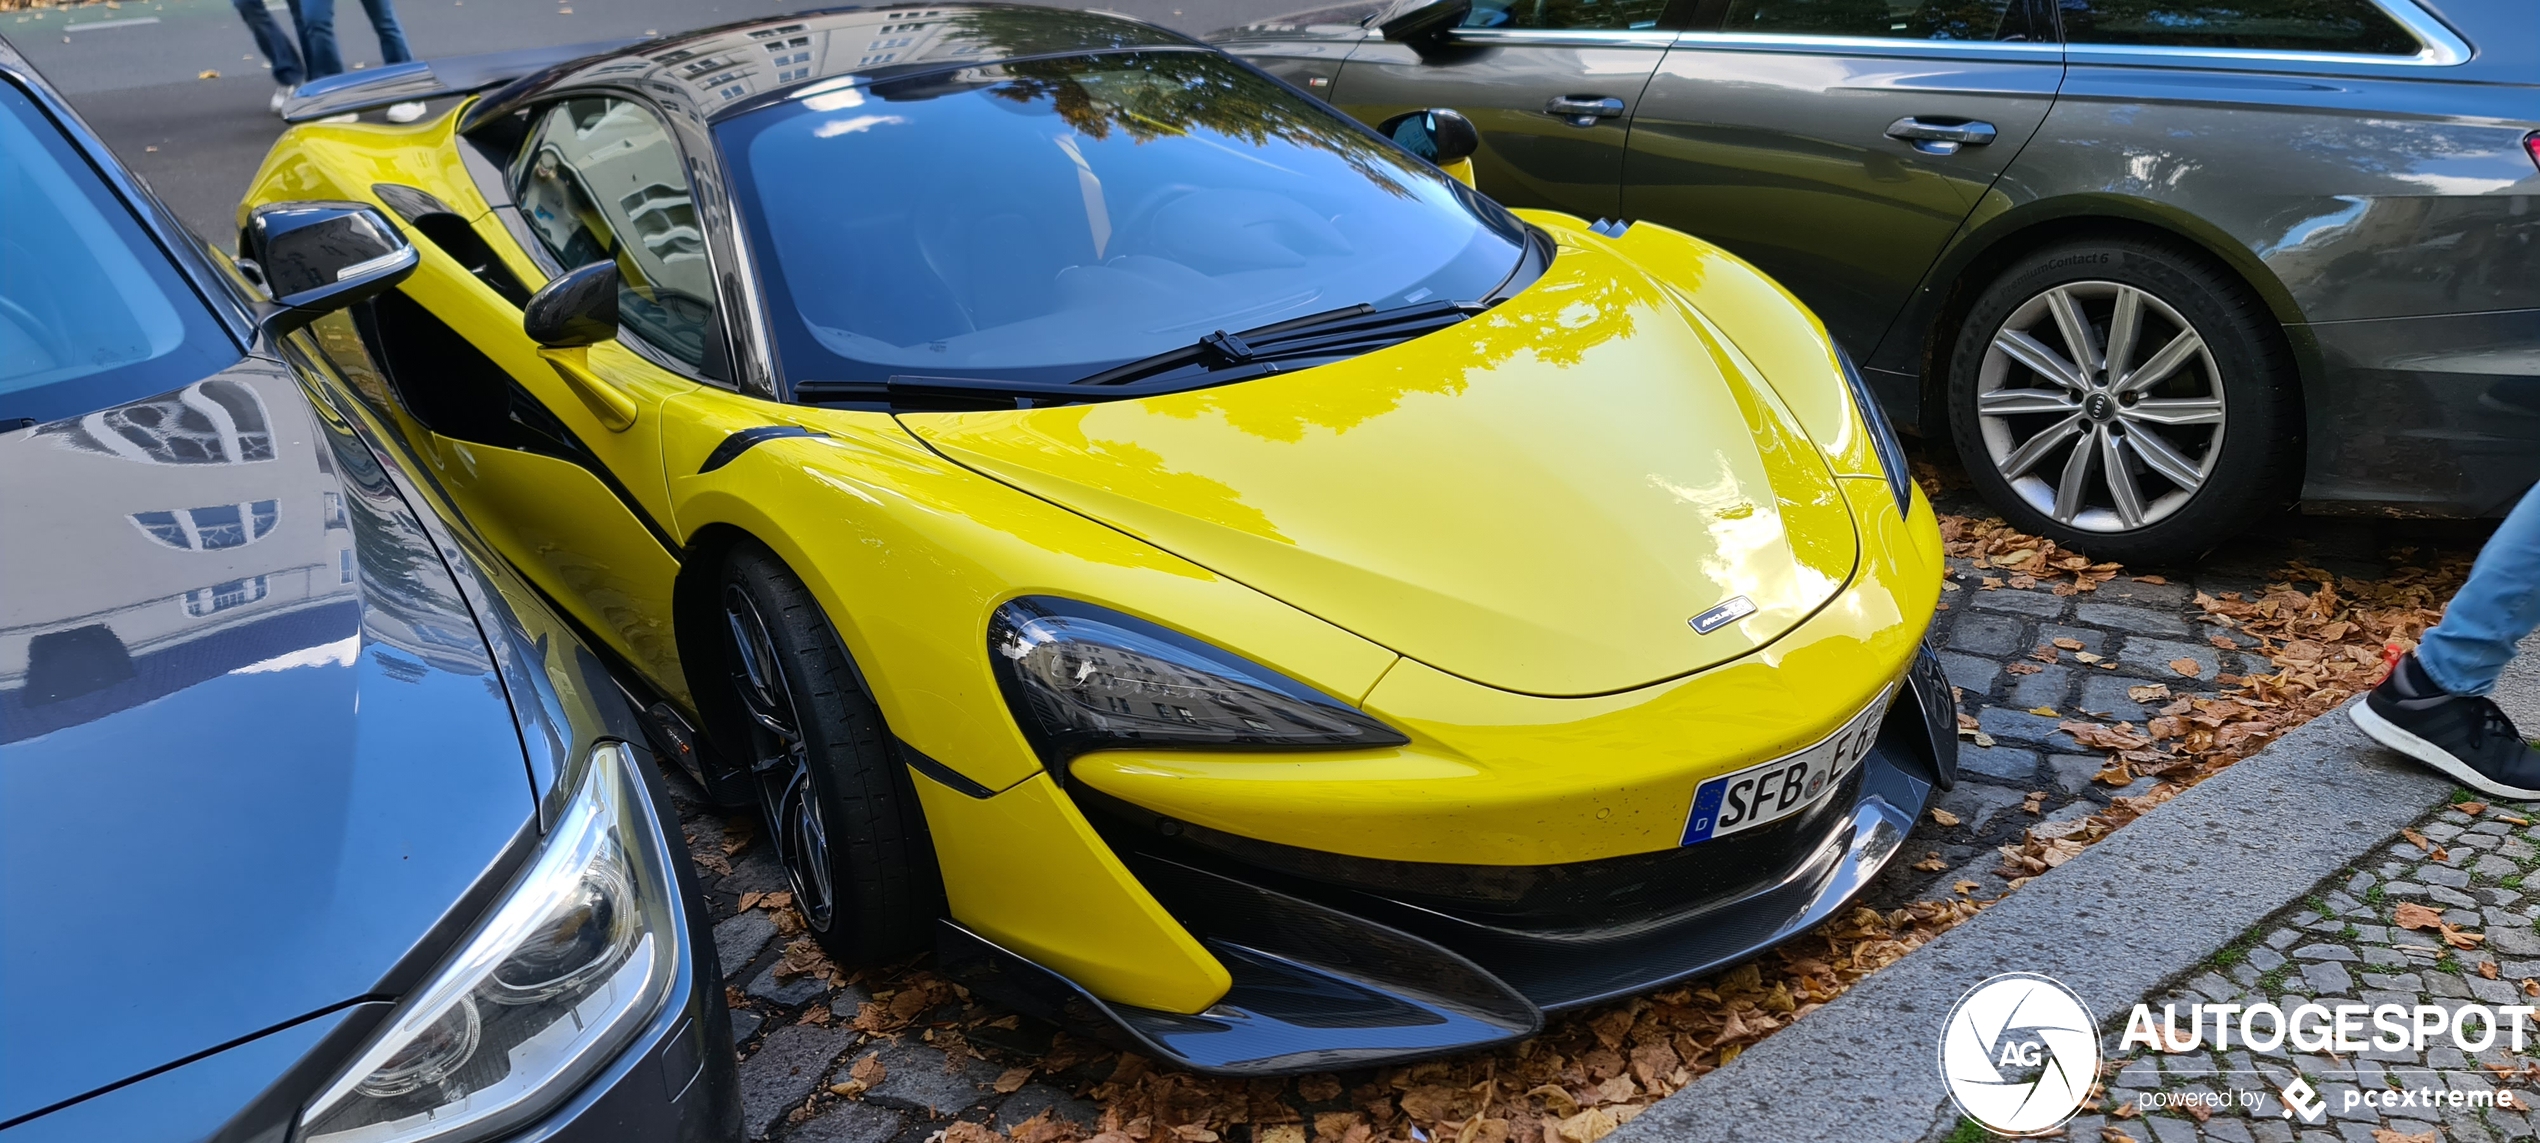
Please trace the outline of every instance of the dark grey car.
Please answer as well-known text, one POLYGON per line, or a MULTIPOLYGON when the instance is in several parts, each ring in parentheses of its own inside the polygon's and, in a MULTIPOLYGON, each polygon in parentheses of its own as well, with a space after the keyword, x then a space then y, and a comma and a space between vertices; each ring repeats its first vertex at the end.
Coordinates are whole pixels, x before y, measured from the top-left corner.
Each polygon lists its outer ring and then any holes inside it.
POLYGON ((2116 559, 2155 560, 2191 556, 2293 496, 2313 510, 2438 515, 2500 515, 2540 471, 2540 29, 2530 0, 1410 0, 1321 10, 1217 34, 1215 41, 1372 123, 1417 107, 1455 107, 1479 126, 1478 185, 1507 205, 1665 224, 1717 242, 1781 280, 1854 352, 1901 420, 1956 444, 1980 490, 2016 524, 2116 559))

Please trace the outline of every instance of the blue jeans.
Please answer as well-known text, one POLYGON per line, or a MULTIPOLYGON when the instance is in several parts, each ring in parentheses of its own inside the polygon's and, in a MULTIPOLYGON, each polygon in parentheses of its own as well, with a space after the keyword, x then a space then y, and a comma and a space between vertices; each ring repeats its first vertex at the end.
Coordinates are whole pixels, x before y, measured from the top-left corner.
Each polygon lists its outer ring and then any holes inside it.
POLYGON ((2434 682, 2453 694, 2484 695, 2491 689, 2522 638, 2540 626, 2540 486, 2534 486, 2511 511, 2477 557, 2470 577, 2448 605, 2443 620, 2425 634, 2416 656, 2434 682))
POLYGON ((291 36, 284 33, 273 19, 262 0, 233 0, 234 6, 250 30, 259 48, 271 64, 273 81, 285 87, 293 87, 303 81, 302 61, 291 36))
MULTIPOLYGON (((296 0, 293 9, 310 80, 342 73, 344 69, 334 33, 335 0, 296 0)), ((390 0, 362 0, 362 4, 379 41, 383 62, 389 64, 407 62, 413 59, 390 0)))

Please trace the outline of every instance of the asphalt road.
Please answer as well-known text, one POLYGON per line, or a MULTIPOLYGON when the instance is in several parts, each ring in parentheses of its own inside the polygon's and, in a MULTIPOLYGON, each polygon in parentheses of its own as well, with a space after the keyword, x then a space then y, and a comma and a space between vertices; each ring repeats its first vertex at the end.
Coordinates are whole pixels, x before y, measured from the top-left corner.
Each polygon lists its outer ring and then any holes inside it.
MULTIPOLYGON (((0 14, 0 35, 28 57, 132 168, 138 171, 190 227, 224 249, 234 244, 236 206, 260 160, 284 126, 265 109, 272 90, 268 67, 229 0, 135 0, 0 14)), ((824 6, 821 0, 404 0, 396 5, 408 42, 420 58, 662 33, 824 6)), ((1103 7, 1195 33, 1315 5, 1314 0, 1118 0, 1103 7)), ((347 67, 380 66, 377 44, 358 0, 338 0, 337 34, 347 67)), ((280 0, 268 4, 284 28, 290 23, 280 0)))

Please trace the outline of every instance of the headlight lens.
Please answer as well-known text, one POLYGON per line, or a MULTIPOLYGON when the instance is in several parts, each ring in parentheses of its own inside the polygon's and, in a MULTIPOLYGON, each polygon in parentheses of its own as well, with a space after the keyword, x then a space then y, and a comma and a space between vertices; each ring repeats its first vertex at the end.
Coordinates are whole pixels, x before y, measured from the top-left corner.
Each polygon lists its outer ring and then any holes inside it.
POLYGON ((1007 603, 994 614, 989 627, 990 658, 1017 720, 1052 767, 1087 751, 1144 744, 1181 748, 1276 749, 1330 749, 1396 746, 1408 741, 1404 736, 1345 704, 1274 671, 1159 626, 1091 605, 1050 597, 1027 597, 1007 603))
POLYGON ((677 973, 675 896, 655 818, 629 750, 609 742, 594 751, 579 789, 526 872, 461 951, 397 1010, 384 1030, 309 1107, 299 1138, 309 1143, 404 1143, 432 1139, 490 1137, 544 1111, 606 1063, 660 1006, 677 973))
POLYGON ((1872 392, 1848 353, 1838 344, 1834 348, 1853 399, 1868 427, 1874 451, 1898 505, 1900 516, 1910 516, 1913 479, 1900 440, 1882 405, 1872 392))

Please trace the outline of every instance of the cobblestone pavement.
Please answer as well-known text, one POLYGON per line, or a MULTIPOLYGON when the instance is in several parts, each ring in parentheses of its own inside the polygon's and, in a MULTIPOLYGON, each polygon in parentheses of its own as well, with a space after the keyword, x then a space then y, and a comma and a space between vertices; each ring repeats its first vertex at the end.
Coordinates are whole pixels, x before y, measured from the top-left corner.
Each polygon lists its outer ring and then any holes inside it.
MULTIPOLYGON (((2527 893, 2523 879, 2540 867, 2540 807, 2492 805, 2478 816, 2441 808, 2415 826, 2434 852, 2403 840, 2317 887, 2317 891, 2234 940, 2204 971, 2148 1003, 2155 1022, 2174 1004, 2184 1035, 2189 1004, 2272 1004, 2289 1013, 2298 1004, 2437 1004, 2451 1010, 2540 1004, 2540 937, 2540 877, 2527 893), (2408 903, 2439 911, 2443 924, 2485 937, 2471 951, 2446 947, 2438 931, 2411 931, 2394 923, 2408 903)), ((2463 1052, 2445 1032, 2430 1036, 2424 1049, 2303 1052, 2284 1043, 2259 1052, 2235 1036, 2226 1050, 2215 1051, 2210 1019, 2200 1050, 2168 1054, 2138 1047, 2107 1062, 2104 1106, 2069 1123, 2066 1137, 2088 1143, 2115 1139, 2105 1128, 2148 1143, 2376 1143, 2375 1130, 2468 1143, 2499 1143, 2540 1137, 2540 1116, 2528 1117, 2540 1037, 2527 1038, 2518 1053, 2505 1033, 2484 1051, 2463 1052), (2315 1123, 2287 1117, 2279 1091, 2298 1073, 2326 1107, 2315 1123), (2231 1105, 2200 1118, 2186 1110, 2160 1109, 2116 1117, 2121 1108, 2198 1101, 2231 1105), (2466 1107, 2499 1091, 2501 1077, 2489 1066, 2518 1073, 2505 1107, 2466 1107), (2359 1097, 2402 1091, 2395 1107, 2370 1107, 2359 1097)), ((2126 1013, 2099 1013, 2113 1045, 2126 1013)), ((2357 1038, 2372 1037, 2368 1021, 2357 1038)))
MULTIPOLYGON (((2213 691, 2220 676, 2264 669, 2262 662, 2210 642, 2231 632, 2202 622, 2194 592, 2258 591, 2272 572, 2294 556, 2348 575, 2378 575, 2385 526, 2313 520, 2264 534, 2196 570, 2158 583, 2122 576, 2093 592, 2060 596, 2044 583, 2032 589, 1984 586, 1985 573, 1955 559, 1932 635, 1949 675, 1986 738, 1962 743, 1962 781, 1936 803, 1959 820, 1946 828, 1927 816, 1864 900, 1882 907, 1950 893, 1963 880, 1984 898, 2006 891, 1993 849, 2039 821, 2096 812, 2111 795, 2142 793, 2150 778, 2124 790, 2090 785, 2102 761, 2055 728, 2059 719, 2079 714, 2141 722, 2147 712, 2127 688, 2159 681, 2177 695, 2213 691), (2169 664, 2179 658, 2199 663, 2196 677, 2181 676, 2169 664), (1912 867, 1938 854, 1943 871, 1912 867)), ((764 906, 742 911, 741 901, 786 888, 784 875, 745 812, 713 811, 688 792, 681 814, 696 853, 728 853, 729 874, 703 868, 731 1009, 750 1138, 825 1143, 923 1143, 957 1119, 1006 1129, 1041 1113, 1093 1125, 1100 1109, 1079 1095, 1108 1077, 1110 1062, 1084 1063, 998 1082, 1003 1069, 965 1052, 957 1059, 935 1046, 922 1026, 970 1024, 966 1042, 1000 1059, 1046 1064, 1052 1032, 1030 1020, 1009 1020, 1010 1027, 976 1026, 981 1011, 948 1001, 899 1036, 861 1033, 847 1026, 864 1002, 901 999, 853 985, 833 988, 817 976, 779 976, 786 948, 804 934, 779 934, 779 917, 764 906), (852 1100, 829 1094, 857 1060, 879 1055, 883 1080, 852 1100)), ((1336 1086, 1331 1101, 1296 1104, 1303 1118, 1350 1107, 1336 1086)))
MULTIPOLYGON (((2359 579, 2385 575, 2384 551, 2418 538, 2411 524, 2291 517, 2279 521, 2188 570, 2163 569, 2166 575, 2122 574, 2093 591, 2056 595, 2052 582, 2017 590, 2004 575, 1953 557, 1931 637, 1965 714, 1975 718, 1982 737, 1961 737, 1960 783, 1934 803, 1960 822, 1946 827, 1927 815, 1910 835, 1903 855, 1868 892, 1867 902, 1884 907, 1949 894, 1960 882, 1975 881, 1974 895, 1989 898, 2006 891, 1994 848, 2017 840, 2028 825, 2096 813, 2111 797, 2141 795, 2156 783, 2147 777, 2124 789, 2092 784, 2105 759, 2056 728, 2064 720, 2144 722, 2167 699, 2135 700, 2129 689, 2159 683, 2174 696, 2217 693, 2228 677, 2274 670, 2263 658, 2239 650, 2255 640, 2207 621, 2194 596, 2242 592, 2253 598, 2293 559, 2359 579), (2195 676, 2181 675, 2171 664, 2181 658, 2198 664, 2195 676)), ((1961 494, 1943 494, 1940 510, 1982 518, 1991 514, 1961 494)))

